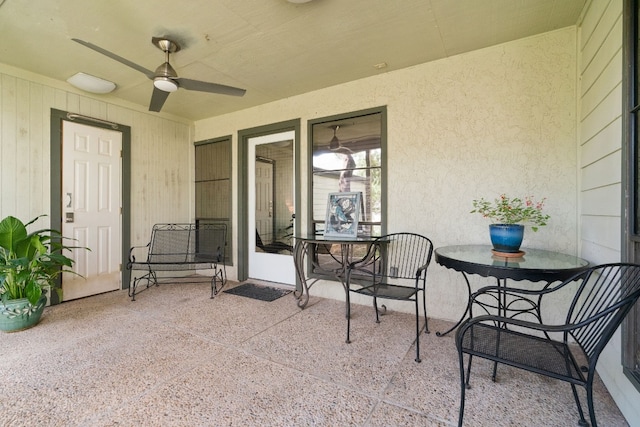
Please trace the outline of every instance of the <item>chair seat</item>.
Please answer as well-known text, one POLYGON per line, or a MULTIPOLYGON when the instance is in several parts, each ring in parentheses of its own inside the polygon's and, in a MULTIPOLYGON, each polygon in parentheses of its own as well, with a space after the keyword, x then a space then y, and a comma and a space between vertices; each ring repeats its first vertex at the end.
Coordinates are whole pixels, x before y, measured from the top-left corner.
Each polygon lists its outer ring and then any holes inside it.
POLYGON ((477 323, 470 327, 466 332, 462 342, 462 348, 464 352, 502 363, 576 384, 585 384, 585 379, 568 345, 560 342, 539 337, 528 335, 489 324, 477 323))
POLYGON ((384 283, 367 286, 360 288, 350 290, 353 292, 373 297, 374 296, 389 299, 408 300, 414 297, 417 292, 416 287, 411 287, 395 285, 384 283))

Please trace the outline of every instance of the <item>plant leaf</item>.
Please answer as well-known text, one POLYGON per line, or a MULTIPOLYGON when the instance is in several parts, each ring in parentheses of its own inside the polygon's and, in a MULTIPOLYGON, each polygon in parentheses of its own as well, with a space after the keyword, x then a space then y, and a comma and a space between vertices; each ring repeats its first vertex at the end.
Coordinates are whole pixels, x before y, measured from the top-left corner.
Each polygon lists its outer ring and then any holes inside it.
POLYGON ((35 306, 40 298, 42 294, 42 291, 40 286, 33 282, 30 282, 26 285, 25 290, 25 295, 31 304, 35 306))
POLYGON ((12 216, 8 216, 0 222, 0 247, 1 247, 8 251, 16 252, 17 245, 27 237, 27 231, 25 225, 18 219, 12 216))

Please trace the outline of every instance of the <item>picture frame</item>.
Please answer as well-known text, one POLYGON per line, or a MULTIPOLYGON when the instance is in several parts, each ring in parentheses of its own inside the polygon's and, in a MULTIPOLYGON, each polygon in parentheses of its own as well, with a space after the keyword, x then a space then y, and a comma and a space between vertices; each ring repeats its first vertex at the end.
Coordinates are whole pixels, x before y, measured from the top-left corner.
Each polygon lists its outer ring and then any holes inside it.
POLYGON ((357 238, 358 232, 359 215, 361 210, 362 196, 362 192, 335 192, 328 195, 325 223, 324 237, 331 238, 357 238))

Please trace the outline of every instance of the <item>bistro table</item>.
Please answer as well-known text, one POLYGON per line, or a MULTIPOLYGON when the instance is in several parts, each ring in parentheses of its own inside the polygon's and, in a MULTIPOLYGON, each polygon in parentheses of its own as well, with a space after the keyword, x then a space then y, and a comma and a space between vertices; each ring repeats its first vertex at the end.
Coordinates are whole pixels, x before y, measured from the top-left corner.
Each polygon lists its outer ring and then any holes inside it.
POLYGON ((309 289, 320 279, 335 279, 341 283, 347 293, 346 279, 347 267, 356 255, 355 249, 356 245, 365 245, 365 249, 360 256, 364 256, 370 245, 379 236, 361 236, 354 238, 326 237, 322 235, 308 234, 310 235, 294 235, 295 242, 293 254, 296 273, 299 285, 294 293, 298 307, 303 308, 307 305, 309 298, 309 289), (305 260, 308 260, 310 277, 305 274, 305 260), (333 250, 334 245, 339 245, 339 250, 333 250))
MULTIPOLYGON (((589 267, 589 262, 576 256, 546 250, 523 248, 524 253, 521 257, 501 256, 494 253, 491 245, 460 245, 442 247, 435 250, 435 261, 442 266, 461 272, 466 282, 469 298, 471 294, 471 287, 467 275, 472 274, 496 278, 499 287, 507 288, 507 279, 518 281, 525 280, 533 282, 544 281, 548 287, 552 282, 566 280, 570 278, 589 267)), ((445 332, 437 332, 438 336, 444 336, 458 327, 470 312, 471 308, 468 302, 465 310, 458 322, 451 328, 445 332)))

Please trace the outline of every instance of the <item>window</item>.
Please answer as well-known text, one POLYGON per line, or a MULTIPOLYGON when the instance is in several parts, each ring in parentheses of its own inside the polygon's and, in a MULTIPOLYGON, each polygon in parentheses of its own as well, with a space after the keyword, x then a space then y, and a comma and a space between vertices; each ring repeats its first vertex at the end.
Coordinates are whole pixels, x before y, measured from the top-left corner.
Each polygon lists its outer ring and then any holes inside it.
MULTIPOLYGON (((624 156, 627 160, 623 177, 626 181, 625 186, 630 197, 626 211, 630 213, 625 224, 625 235, 627 243, 625 259, 634 262, 640 262, 640 135, 639 129, 640 99, 640 60, 639 25, 640 13, 638 0, 626 0, 624 4, 625 31, 624 50, 624 68, 627 73, 623 81, 623 92, 625 96, 625 109, 623 119, 623 125, 625 132, 625 139, 623 145, 624 156)), ((624 372, 640 390, 640 307, 637 303, 623 324, 623 360, 624 372)))
POLYGON ((312 190, 311 195, 312 209, 311 216, 312 232, 319 234, 324 231, 327 202, 329 193, 336 192, 362 192, 362 200, 358 231, 358 235, 381 235, 383 228, 383 151, 385 111, 379 109, 372 111, 360 112, 332 118, 318 120, 311 123, 311 180, 312 190))
POLYGON ((232 201, 231 186, 231 137, 226 137, 221 139, 209 140, 195 143, 195 215, 196 223, 208 222, 223 223, 227 225, 227 236, 226 261, 229 266, 232 250, 230 235, 232 231, 231 226, 232 201))
MULTIPOLYGON (((381 235, 385 233, 386 175, 385 169, 386 161, 386 108, 382 107, 369 110, 356 112, 309 121, 310 161, 310 192, 309 233, 322 235, 325 229, 326 212, 329 194, 337 192, 362 192, 362 201, 358 224, 358 235, 381 235)), ((334 256, 340 252, 340 245, 328 245, 319 246, 314 257, 326 259, 321 264, 336 262, 334 256)), ((366 245, 354 245, 352 257, 363 256, 367 248, 366 245)))

